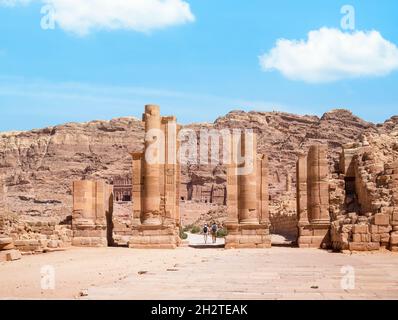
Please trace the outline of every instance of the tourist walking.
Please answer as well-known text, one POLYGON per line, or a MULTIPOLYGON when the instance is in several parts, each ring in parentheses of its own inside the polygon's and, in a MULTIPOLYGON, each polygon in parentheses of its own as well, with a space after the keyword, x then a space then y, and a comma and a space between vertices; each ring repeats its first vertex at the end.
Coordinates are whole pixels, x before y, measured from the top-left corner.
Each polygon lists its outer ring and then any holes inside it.
POLYGON ((218 227, 216 223, 214 221, 211 228, 212 240, 213 244, 215 244, 217 240, 217 235, 218 227))
POLYGON ((206 222, 203 228, 203 232, 205 245, 206 243, 207 245, 207 241, 209 230, 209 228, 206 222))

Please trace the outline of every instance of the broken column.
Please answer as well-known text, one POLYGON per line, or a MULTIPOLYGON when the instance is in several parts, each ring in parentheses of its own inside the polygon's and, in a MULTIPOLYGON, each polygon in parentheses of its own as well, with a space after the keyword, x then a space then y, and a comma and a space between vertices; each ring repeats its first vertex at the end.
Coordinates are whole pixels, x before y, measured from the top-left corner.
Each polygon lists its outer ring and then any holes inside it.
POLYGON ((72 245, 76 246, 97 247, 103 247, 111 245, 111 230, 107 230, 111 228, 113 199, 112 194, 112 187, 103 181, 94 181, 82 180, 73 182, 73 203, 72 224, 73 236, 72 245))
POLYGON ((327 154, 327 146, 318 144, 311 146, 307 157, 300 156, 297 165, 297 207, 299 219, 299 234, 298 243, 299 247, 326 247, 329 242, 330 216, 329 215, 329 184, 327 154), (307 188, 305 192, 305 184, 307 188))
POLYGON ((133 153, 133 217, 132 236, 129 242, 129 248, 175 248, 180 244, 179 233, 180 216, 179 209, 179 201, 180 167, 177 161, 177 134, 179 127, 175 117, 160 117, 160 107, 153 105, 146 105, 143 117, 145 128, 145 144, 144 153, 133 153))
POLYGON ((251 133, 243 133, 236 142, 236 135, 231 140, 231 151, 230 163, 227 168, 227 204, 228 218, 225 224, 228 231, 225 248, 267 248, 271 247, 271 239, 269 231, 270 224, 269 220, 268 201, 268 160, 266 155, 257 156, 256 146, 256 136, 251 133), (239 161, 238 157, 234 155, 236 151, 236 143, 244 161, 239 161))

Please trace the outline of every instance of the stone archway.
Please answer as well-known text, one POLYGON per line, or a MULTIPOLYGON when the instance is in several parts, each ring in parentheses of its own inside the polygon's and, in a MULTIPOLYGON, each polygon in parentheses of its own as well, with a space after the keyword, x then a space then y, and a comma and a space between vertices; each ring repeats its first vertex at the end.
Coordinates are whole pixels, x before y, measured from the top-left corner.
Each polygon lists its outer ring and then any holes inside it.
MULTIPOLYGON (((133 153, 133 197, 134 201, 132 235, 129 246, 133 248, 175 248, 180 244, 179 233, 180 220, 179 203, 180 166, 177 160, 177 151, 178 147, 177 134, 180 128, 177 124, 175 117, 160 117, 160 107, 153 105, 146 105, 143 117, 145 128, 145 148, 143 153, 133 153), (151 153, 156 156, 153 162, 145 158, 151 153)), ((245 134, 231 138, 229 149, 231 162, 228 167, 227 197, 228 217, 226 224, 229 233, 226 239, 226 248, 267 248, 271 246, 271 240, 269 232, 268 189, 268 158, 264 155, 258 156, 256 149, 256 137, 253 133, 245 134), (241 166, 236 163, 236 146, 240 146, 240 155, 244 156, 245 161, 241 166), (250 172, 245 173, 249 168, 250 172)))

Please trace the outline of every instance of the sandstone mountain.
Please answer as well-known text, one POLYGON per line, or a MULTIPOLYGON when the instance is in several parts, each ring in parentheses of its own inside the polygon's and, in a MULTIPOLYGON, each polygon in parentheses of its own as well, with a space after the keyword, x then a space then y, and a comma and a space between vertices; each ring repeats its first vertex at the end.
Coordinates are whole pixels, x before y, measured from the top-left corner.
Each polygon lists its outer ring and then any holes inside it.
MULTIPOLYGON (((131 175, 131 152, 141 151, 144 132, 143 124, 137 119, 131 117, 103 121, 94 121, 86 123, 70 123, 42 129, 23 132, 0 133, 0 172, 3 176, 8 190, 7 199, 9 210, 21 216, 55 217, 60 220, 64 219, 72 213, 72 197, 71 188, 73 180, 102 178, 111 181, 117 175, 131 175)), ((329 147, 330 165, 334 166, 342 144, 358 140, 364 133, 388 135, 398 124, 398 116, 391 118, 383 124, 373 124, 365 121, 344 110, 334 110, 325 114, 320 118, 316 116, 302 116, 279 112, 253 112, 233 111, 226 115, 217 119, 213 124, 198 124, 186 126, 197 130, 202 127, 219 129, 224 128, 252 128, 258 135, 258 150, 269 155, 270 163, 270 186, 271 196, 275 199, 286 196, 286 175, 291 175, 293 188, 295 183, 295 163, 298 153, 307 150, 308 146, 315 142, 327 143, 329 147)), ((182 169, 182 180, 196 184, 216 183, 222 185, 225 181, 225 172, 222 166, 210 170, 197 166, 182 169)), ((295 193, 291 192, 292 201, 295 193)))

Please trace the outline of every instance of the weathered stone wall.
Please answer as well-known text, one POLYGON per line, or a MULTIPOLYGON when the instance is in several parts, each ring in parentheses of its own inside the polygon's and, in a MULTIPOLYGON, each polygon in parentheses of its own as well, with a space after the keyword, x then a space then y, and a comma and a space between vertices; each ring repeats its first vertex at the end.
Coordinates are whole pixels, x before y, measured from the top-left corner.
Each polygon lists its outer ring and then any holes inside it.
POLYGON ((377 164, 375 160, 374 156, 370 147, 361 148, 359 154, 353 158, 354 165, 355 177, 355 188, 358 201, 360 208, 361 213, 365 214, 369 212, 376 212, 378 206, 377 202, 380 200, 378 196, 378 192, 376 184, 376 175, 383 171, 383 164, 377 164))
POLYGON ((331 230, 331 236, 333 247, 337 250, 366 251, 378 250, 382 248, 397 251, 397 240, 398 222, 393 212, 397 212, 398 172, 398 164, 395 160, 398 140, 393 137, 398 137, 398 133, 391 136, 376 135, 368 137, 364 136, 361 143, 357 143, 355 149, 351 145, 346 147, 350 151, 343 150, 342 160, 344 160, 344 165, 340 165, 341 171, 340 181, 346 179, 345 190, 346 195, 344 204, 339 213, 335 215, 331 230), (348 158, 343 154, 349 154, 348 158))
POLYGON ((271 215, 270 218, 271 225, 270 232, 273 234, 277 234, 282 235, 291 240, 296 240, 298 235, 298 222, 297 215, 295 214, 290 215, 286 214, 280 214, 276 215, 271 215))

